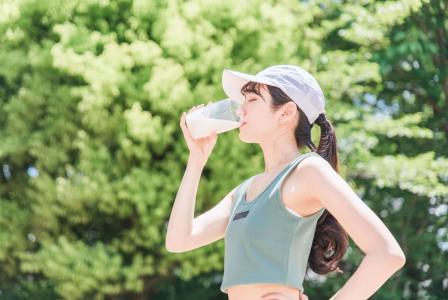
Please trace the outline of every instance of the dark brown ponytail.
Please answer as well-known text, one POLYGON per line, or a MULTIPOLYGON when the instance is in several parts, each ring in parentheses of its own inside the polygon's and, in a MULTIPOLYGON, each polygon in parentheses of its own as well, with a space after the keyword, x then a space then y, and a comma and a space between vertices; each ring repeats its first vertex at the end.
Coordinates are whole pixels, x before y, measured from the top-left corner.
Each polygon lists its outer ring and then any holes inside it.
MULTIPOLYGON (((335 270, 340 273, 343 273, 338 264, 342 259, 349 244, 348 236, 346 232, 335 218, 326 209, 318 221, 315 233, 309 260, 309 266, 315 273, 323 275, 335 270)), ((320 127, 321 135, 317 149, 310 141, 310 149, 318 154, 327 160, 336 172, 338 172, 337 143, 335 130, 330 121, 326 119, 325 113, 318 116, 314 123, 320 127)), ((301 119, 302 117, 308 121, 304 113, 299 109, 301 119)), ((296 135, 296 139, 301 137, 296 135)))
MULTIPOLYGON (((317 274, 324 275, 335 270, 340 273, 343 273, 338 264, 342 259, 346 252, 349 242, 348 234, 334 217, 325 209, 324 212, 317 222, 317 224, 308 262, 308 267, 317 274)), ((335 171, 338 172, 337 144, 335 130, 331 123, 326 117, 324 113, 320 114, 313 124, 310 124, 308 118, 300 108, 296 104, 299 114, 299 121, 294 133, 298 148, 308 147, 311 151, 315 152, 328 161, 335 171), (319 126, 321 135, 318 147, 315 146, 311 139, 311 130, 315 123, 319 126)), ((285 104, 292 101, 283 91, 276 87, 266 85, 272 97, 272 107, 274 110, 279 108, 285 104)), ((243 94, 250 92, 260 95, 260 84, 253 82, 249 82, 240 90, 243 94)))

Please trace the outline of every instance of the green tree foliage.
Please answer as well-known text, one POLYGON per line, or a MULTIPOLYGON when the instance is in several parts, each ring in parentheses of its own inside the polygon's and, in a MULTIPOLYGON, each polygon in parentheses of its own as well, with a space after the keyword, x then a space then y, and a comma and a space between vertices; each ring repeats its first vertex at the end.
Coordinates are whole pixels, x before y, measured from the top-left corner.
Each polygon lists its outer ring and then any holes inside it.
MULTIPOLYGON (((164 247, 166 224, 185 166, 188 153, 178 124, 181 112, 195 105, 223 98, 220 75, 225 67, 253 74, 272 64, 298 64, 315 75, 325 93, 328 117, 336 127, 342 175, 360 196, 383 220, 400 242, 407 256, 406 266, 392 277, 372 299, 442 299, 448 290, 447 261, 448 145, 448 88, 447 3, 441 0, 361 1, 216 1, 76 0, 70 1, 0 0, 0 157, 2 165, 0 192, 0 294, 13 299, 226 299, 218 289, 222 278, 224 245, 223 240, 182 254, 168 253, 164 247)), ((239 142, 236 131, 222 134, 203 173, 196 202, 196 216, 210 208, 243 179, 263 169, 259 149, 239 142)), ((336 292, 356 269, 363 255, 352 242, 344 261, 345 274, 322 277, 311 274, 305 284, 306 294, 312 299, 326 299, 336 292)), ((319 133, 316 128, 312 138, 318 143, 319 133)))

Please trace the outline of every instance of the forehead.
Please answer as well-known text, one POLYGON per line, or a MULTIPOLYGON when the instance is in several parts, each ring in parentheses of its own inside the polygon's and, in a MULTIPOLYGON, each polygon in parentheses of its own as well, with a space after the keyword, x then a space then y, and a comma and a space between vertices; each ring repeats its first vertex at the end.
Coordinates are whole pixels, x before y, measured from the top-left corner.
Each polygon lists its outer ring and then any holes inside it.
POLYGON ((252 83, 242 90, 242 92, 246 99, 250 96, 260 96, 261 93, 261 97, 265 99, 269 99, 270 98, 270 94, 268 89, 266 85, 265 84, 257 83, 252 83))

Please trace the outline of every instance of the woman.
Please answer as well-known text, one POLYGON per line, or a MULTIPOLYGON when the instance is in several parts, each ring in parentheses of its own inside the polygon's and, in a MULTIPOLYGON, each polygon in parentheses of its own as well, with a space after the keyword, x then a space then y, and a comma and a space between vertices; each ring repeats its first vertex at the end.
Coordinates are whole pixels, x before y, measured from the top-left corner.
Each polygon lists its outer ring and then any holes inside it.
POLYGON ((173 206, 167 230, 166 247, 170 252, 184 252, 209 244, 225 237, 224 275, 221 290, 232 299, 309 299, 303 292, 303 281, 307 266, 320 275, 335 271, 341 272, 337 265, 347 250, 349 235, 366 255, 357 270, 331 300, 366 299, 376 292, 385 281, 405 264, 405 255, 391 233, 377 216, 355 193, 338 173, 337 149, 335 131, 325 115, 325 99, 317 81, 307 72, 300 67, 289 65, 277 65, 264 69, 255 76, 225 69, 223 76, 223 88, 227 95, 233 99, 240 101, 243 123, 239 129, 239 136, 242 142, 259 144, 263 152, 265 167, 264 172, 250 177, 227 194, 215 207, 195 218, 194 213, 195 200, 201 173, 217 140, 216 133, 202 139, 193 139, 185 124, 185 113, 181 116, 180 124, 190 152, 187 167, 173 206), (315 123, 320 127, 321 135, 318 147, 311 142, 311 129, 315 123), (300 151, 305 145, 312 151, 308 153, 300 151))

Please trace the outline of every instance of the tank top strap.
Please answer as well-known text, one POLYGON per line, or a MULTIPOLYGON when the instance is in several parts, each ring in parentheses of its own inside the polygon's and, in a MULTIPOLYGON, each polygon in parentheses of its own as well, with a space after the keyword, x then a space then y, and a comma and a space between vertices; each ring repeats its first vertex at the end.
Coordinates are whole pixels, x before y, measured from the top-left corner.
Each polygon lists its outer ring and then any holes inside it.
POLYGON ((252 180, 255 176, 255 175, 251 177, 250 177, 244 181, 239 185, 235 191, 234 196, 235 201, 232 205, 231 214, 232 216, 235 209, 236 209, 239 203, 242 199, 244 197, 242 197, 246 190, 248 186, 252 180))
MULTIPOLYGON (((256 198, 263 196, 261 195, 267 194, 272 195, 275 190, 279 187, 279 185, 283 180, 296 165, 306 157, 312 155, 320 155, 314 152, 311 152, 300 155, 293 160, 289 163, 280 171, 278 173, 271 181, 268 185, 256 198)), ((243 197, 247 190, 250 184, 257 175, 254 175, 242 183, 239 189, 238 198, 237 204, 245 198, 243 197)))

